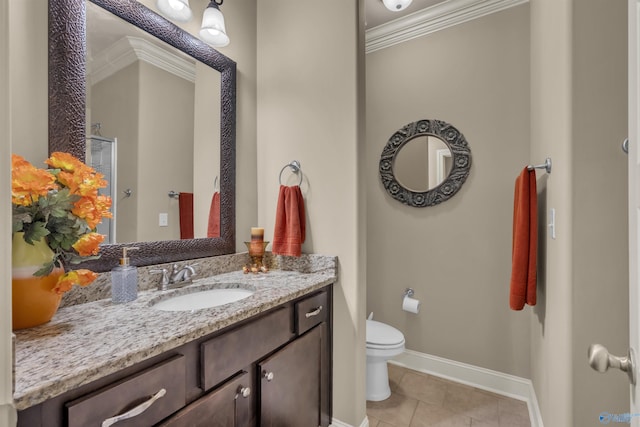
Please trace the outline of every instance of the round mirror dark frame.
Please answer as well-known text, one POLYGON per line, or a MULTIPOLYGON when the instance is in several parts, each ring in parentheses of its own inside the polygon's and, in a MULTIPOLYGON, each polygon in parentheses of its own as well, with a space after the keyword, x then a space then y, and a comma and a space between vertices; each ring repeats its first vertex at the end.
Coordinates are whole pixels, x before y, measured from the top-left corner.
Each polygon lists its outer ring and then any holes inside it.
POLYGON ((426 119, 407 124, 392 135, 383 149, 379 165, 379 171, 382 183, 387 192, 395 199, 407 205, 414 207, 424 207, 436 205, 447 200, 459 191, 469 174, 471 166, 471 151, 463 134, 449 123, 438 120, 426 120, 426 119), (421 136, 433 136, 437 137, 446 143, 452 154, 452 169, 446 178, 435 188, 422 192, 413 191, 403 186, 396 178, 394 172, 394 163, 397 154, 408 141, 421 136))
MULTIPOLYGON (((236 63, 232 60, 136 1, 108 0, 88 0, 94 3, 220 72, 221 76, 220 143, 221 147, 220 172, 222 178, 220 183, 221 205, 221 236, 217 238, 205 238, 165 241, 131 243, 126 245, 141 248, 135 253, 136 265, 140 266, 235 253, 235 172, 236 102, 236 63)), ((86 30, 86 15, 85 0, 49 0, 49 152, 64 151, 84 160, 85 154, 85 108, 86 86, 85 76, 86 30)), ((101 272, 107 271, 117 265, 124 244, 103 245, 100 259, 82 263, 82 267, 101 272)))

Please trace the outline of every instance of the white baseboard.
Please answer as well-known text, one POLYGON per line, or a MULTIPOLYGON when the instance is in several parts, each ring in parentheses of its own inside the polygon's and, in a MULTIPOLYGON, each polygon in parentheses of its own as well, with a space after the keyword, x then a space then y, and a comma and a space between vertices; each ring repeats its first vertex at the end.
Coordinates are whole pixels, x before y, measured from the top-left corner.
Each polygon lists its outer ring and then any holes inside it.
MULTIPOLYGON (((354 427, 349 424, 343 422, 334 418, 331 423, 329 427, 354 427)), ((365 417, 365 418, 362 422, 359 427, 369 427, 368 417, 365 417)))
POLYGON ((461 383, 526 402, 528 407, 532 427, 544 427, 538 403, 531 380, 443 358, 410 350, 406 351, 388 362, 404 367, 461 383))

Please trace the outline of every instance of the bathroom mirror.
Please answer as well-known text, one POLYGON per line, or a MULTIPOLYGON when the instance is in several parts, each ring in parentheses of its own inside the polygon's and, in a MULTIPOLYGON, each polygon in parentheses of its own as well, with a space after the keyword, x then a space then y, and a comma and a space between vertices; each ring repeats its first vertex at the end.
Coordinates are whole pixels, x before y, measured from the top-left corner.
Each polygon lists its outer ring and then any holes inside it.
MULTIPOLYGON (((136 1, 90 0, 94 4, 121 18, 220 73, 219 108, 219 151, 220 175, 219 179, 220 199, 220 237, 127 243, 141 248, 134 254, 135 264, 139 266, 226 254, 235 252, 235 134, 236 108, 235 104, 236 68, 235 62, 136 1)), ((86 149, 86 10, 85 0, 49 0, 49 152, 66 151, 84 160, 86 149)), ((100 271, 108 271, 116 264, 122 250, 123 244, 103 245, 101 259, 84 263, 85 267, 100 271)))
POLYGON ((469 146, 463 134, 452 125, 443 121, 426 119, 407 124, 392 135, 383 149, 379 165, 379 172, 383 186, 390 196, 404 204, 414 207, 424 207, 436 205, 452 197, 461 187, 469 174, 471 165, 471 154, 469 146))

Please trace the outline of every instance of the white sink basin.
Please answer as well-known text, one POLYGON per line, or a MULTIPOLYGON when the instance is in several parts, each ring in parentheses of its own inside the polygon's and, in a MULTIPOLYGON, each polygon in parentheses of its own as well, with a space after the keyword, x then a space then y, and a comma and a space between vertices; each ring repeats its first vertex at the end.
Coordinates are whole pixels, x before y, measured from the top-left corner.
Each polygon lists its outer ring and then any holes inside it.
POLYGON ((227 288, 223 289, 214 289, 202 291, 181 295, 160 301, 152 306, 152 308, 163 311, 188 311, 214 307, 241 300, 248 297, 254 293, 254 291, 245 289, 233 288, 227 288))

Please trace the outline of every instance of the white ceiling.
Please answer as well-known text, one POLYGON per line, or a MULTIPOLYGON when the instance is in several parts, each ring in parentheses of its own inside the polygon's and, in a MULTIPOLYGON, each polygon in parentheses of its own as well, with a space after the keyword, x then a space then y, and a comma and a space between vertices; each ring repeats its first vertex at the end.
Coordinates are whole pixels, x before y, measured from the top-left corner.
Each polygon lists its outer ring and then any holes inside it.
POLYGON ((399 12, 391 11, 386 8, 381 0, 365 0, 365 23, 367 30, 390 21, 407 15, 443 2, 447 0, 413 0, 411 4, 405 9, 399 12))

